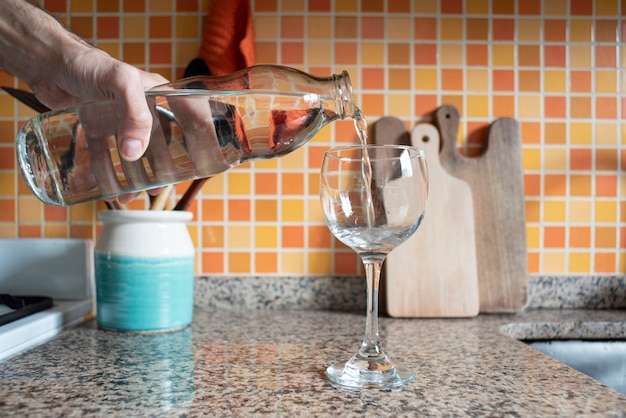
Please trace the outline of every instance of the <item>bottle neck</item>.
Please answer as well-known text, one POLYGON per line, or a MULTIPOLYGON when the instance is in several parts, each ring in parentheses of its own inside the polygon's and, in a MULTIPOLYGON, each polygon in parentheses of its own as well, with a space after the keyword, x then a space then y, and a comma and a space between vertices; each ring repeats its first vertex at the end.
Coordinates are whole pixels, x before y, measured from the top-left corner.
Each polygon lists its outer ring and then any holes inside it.
POLYGON ((347 71, 344 71, 340 74, 335 74, 332 76, 333 84, 333 96, 336 101, 338 113, 338 115, 342 120, 348 117, 355 118, 360 113, 358 108, 355 103, 350 77, 347 71))

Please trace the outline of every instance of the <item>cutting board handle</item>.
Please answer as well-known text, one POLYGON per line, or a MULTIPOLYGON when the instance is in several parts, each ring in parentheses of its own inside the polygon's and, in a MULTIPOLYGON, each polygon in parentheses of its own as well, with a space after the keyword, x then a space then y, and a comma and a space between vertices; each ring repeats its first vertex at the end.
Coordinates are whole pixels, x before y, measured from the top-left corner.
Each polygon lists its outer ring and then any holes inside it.
POLYGON ((457 139, 460 122, 460 114, 456 107, 449 105, 443 105, 437 109, 435 115, 435 122, 439 131, 441 136, 440 153, 444 159, 448 158, 452 160, 459 160, 461 156, 457 149, 457 139))

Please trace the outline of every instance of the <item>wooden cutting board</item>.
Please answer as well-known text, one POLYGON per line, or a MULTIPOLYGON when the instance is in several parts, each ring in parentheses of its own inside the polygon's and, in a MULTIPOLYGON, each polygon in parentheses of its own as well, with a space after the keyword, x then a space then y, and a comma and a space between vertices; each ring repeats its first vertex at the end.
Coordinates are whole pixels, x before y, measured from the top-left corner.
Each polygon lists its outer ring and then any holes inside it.
POLYGON ((495 120, 489 128, 486 151, 478 157, 472 158, 464 156, 458 152, 456 145, 460 116, 456 108, 452 106, 443 106, 437 110, 435 119, 440 131, 442 143, 440 154, 441 165, 452 175, 467 182, 470 186, 473 198, 474 218, 480 299, 480 311, 487 313, 505 313, 520 311, 526 306, 528 299, 528 273, 521 137, 518 123, 512 118, 503 118, 495 120))
POLYGON ((396 317, 470 317, 478 314, 479 308, 475 240, 471 190, 464 181, 454 178, 443 169, 439 161, 439 133, 432 124, 421 124, 415 127, 411 137, 402 121, 392 117, 384 117, 374 124, 374 139, 377 144, 408 144, 410 137, 412 144, 426 151, 429 180, 429 196, 425 218, 415 234, 400 246, 391 252, 384 263, 383 296, 387 314, 396 317))

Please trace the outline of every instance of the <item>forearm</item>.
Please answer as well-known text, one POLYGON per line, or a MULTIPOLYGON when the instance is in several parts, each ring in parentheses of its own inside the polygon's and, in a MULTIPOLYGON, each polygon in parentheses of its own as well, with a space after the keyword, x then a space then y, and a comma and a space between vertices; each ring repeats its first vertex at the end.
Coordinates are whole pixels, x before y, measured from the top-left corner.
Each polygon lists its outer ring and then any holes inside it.
POLYGON ((45 76, 44 74, 52 67, 63 62, 63 51, 67 48, 79 48, 88 47, 86 43, 63 27, 63 25, 45 11, 24 0, 0 0, 0 68, 18 77, 30 85, 45 76))

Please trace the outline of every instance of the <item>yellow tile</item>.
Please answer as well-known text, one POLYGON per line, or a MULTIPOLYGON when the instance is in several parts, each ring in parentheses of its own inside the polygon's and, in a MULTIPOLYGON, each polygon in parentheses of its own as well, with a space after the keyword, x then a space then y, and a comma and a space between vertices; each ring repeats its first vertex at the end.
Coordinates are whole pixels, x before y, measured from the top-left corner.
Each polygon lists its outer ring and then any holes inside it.
POLYGON ((228 248, 234 249, 235 248, 250 248, 251 244, 251 227, 248 225, 230 225, 227 230, 228 244, 228 248))
POLYGON ((176 16, 175 19, 176 24, 175 35, 175 39, 196 39, 202 35, 199 32, 199 17, 192 15, 183 15, 181 16, 176 16))
POLYGON ((437 90, 438 86, 438 75, 436 69, 425 68, 423 69, 418 69, 414 70, 415 90, 437 90))
POLYGON ((295 151, 288 154, 280 158, 280 167, 283 169, 302 169, 306 168, 306 146, 300 148, 295 151))
POLYGON ((122 25, 123 35, 125 39, 132 38, 144 39, 147 38, 147 34, 146 21, 145 16, 141 15, 132 15, 128 16, 122 16, 122 25))
POLYGON ((93 202, 89 202, 87 203, 75 205, 70 207, 70 217, 73 222, 79 221, 84 222, 92 222, 96 220, 94 216, 95 212, 95 206, 93 202))
POLYGON ((300 222, 304 221, 304 201, 301 199, 283 199, 281 203, 281 207, 282 221, 300 222))
POLYGON ((42 203, 35 199, 29 199, 23 198, 19 200, 18 207, 18 220, 20 223, 29 222, 42 222, 44 214, 43 209, 42 203))
POLYGON ((12 222, 10 223, 4 222, 0 222, 0 238, 17 238, 17 224, 12 222))
POLYGON ((393 116, 400 117, 408 117, 412 116, 411 108, 411 104, 412 100, 411 95, 407 94, 387 94, 387 106, 388 114, 393 116))
POLYGON ((481 69, 470 69, 466 69, 467 81, 467 89, 472 92, 484 92, 489 91, 489 71, 481 69))
POLYGON ((440 22, 441 40, 463 40, 463 19, 459 18, 441 18, 440 22))
MULTIPOLYGON (((277 159, 255 160, 253 164, 255 168, 267 170, 268 169, 277 169, 280 161, 284 158, 286 157, 285 155, 285 157, 278 159, 277 159)), ((292 152, 291 154, 287 154, 289 155, 293 154, 292 152)))
POLYGON ((384 43, 361 42, 361 64, 368 65, 383 65, 385 60, 384 43))
POLYGON ((591 254, 584 252, 573 252, 569 254, 569 273, 591 273, 591 254))
POLYGON ((500 45, 501 44, 491 45, 492 62, 493 66, 500 67, 513 67, 515 63, 515 49, 514 45, 510 44, 500 45))
POLYGON ((485 95, 469 95, 467 98, 467 116, 472 117, 489 117, 489 96, 485 95))
POLYGON ((325 125, 321 130, 316 133, 314 137, 310 139, 309 143, 316 143, 320 144, 321 143, 330 144, 331 142, 331 137, 332 127, 330 123, 329 125, 325 125))
POLYGON ((291 252, 283 251, 281 259, 281 273, 292 274, 301 274, 305 273, 305 254, 302 252, 291 252))
POLYGON ((309 199, 308 204, 308 222, 325 222, 325 220, 322 207, 320 203, 319 198, 315 197, 309 199))
POLYGON ((617 72, 612 70, 608 71, 598 70, 596 72, 596 92, 601 93, 617 93, 617 72))
POLYGON ((524 170, 537 170, 541 169, 541 153, 540 149, 536 148, 523 148, 522 152, 523 156, 523 164, 524 170))
POLYGON ((255 247, 260 248, 278 248, 278 234, 277 227, 275 226, 258 225, 254 227, 255 229, 255 247))
POLYGON ((595 201, 595 222, 609 222, 614 223, 618 222, 618 206, 617 201, 613 200, 609 200, 605 201, 595 201))
MULTIPOLYGON (((335 11, 340 12, 354 12, 358 11, 358 0, 343 0, 339 1, 335 1, 335 11)), ((300 2, 304 3, 305 0, 298 0, 295 2, 300 2)), ((283 4, 286 3, 291 3, 289 2, 283 2, 283 4)), ((304 11, 304 5, 303 7, 302 11, 303 9, 304 11)))
POLYGON ((47 223, 44 227, 44 238, 69 238, 69 228, 68 224, 62 223, 47 223))
POLYGON ((319 66, 331 64, 331 46, 330 42, 316 42, 310 41, 307 45, 307 56, 309 65, 315 65, 319 66))
POLYGON ((463 45, 457 44, 439 44, 439 60, 442 65, 463 65, 463 45))
POLYGON ((542 100, 542 96, 518 96, 518 107, 519 117, 524 118, 538 118, 542 117, 541 104, 542 100))
POLYGON ((570 125, 570 143, 574 145, 585 145, 592 144, 593 138, 592 126, 590 123, 582 122, 572 122, 570 125))
POLYGON ((387 38, 397 40, 404 40, 411 39, 411 27, 412 21, 410 17, 388 17, 386 20, 386 24, 387 38))
POLYGON ((197 225, 187 225, 188 230, 194 246, 194 248, 198 248, 200 247, 199 242, 199 229, 197 225))
POLYGON ((325 275, 330 275, 333 273, 332 264, 332 257, 331 253, 327 251, 323 252, 319 251, 308 251, 308 274, 325 275))
POLYGON ((574 200, 570 202, 570 209, 569 220, 570 222, 585 223, 590 223, 592 220, 592 203, 588 200, 574 200))
POLYGON ((569 45, 570 67, 579 68, 592 68, 592 47, 585 45, 569 45))
POLYGON ((558 200, 544 200, 544 221, 549 222, 566 222, 566 202, 558 200))
POLYGON ((565 262, 566 258, 564 253, 560 252, 544 252, 542 255, 542 264, 541 269, 542 273, 563 273, 566 271, 565 266, 565 262))
POLYGON ((251 273, 251 254, 248 252, 230 252, 228 256, 228 273, 251 273))
POLYGON ((265 39, 272 38, 277 39, 279 38, 278 29, 280 25, 278 23, 278 16, 261 16, 257 15, 254 19, 254 24, 255 32, 261 37, 265 39))
POLYGON ((606 123, 600 122, 596 122, 595 143, 599 145, 618 145, 618 124, 610 122, 606 123))
POLYGON ((517 40, 522 41, 540 41, 542 30, 542 21, 538 19, 519 19, 517 27, 517 40))
POLYGON ((567 170, 568 154, 567 149, 563 148, 544 148, 544 170, 556 170, 558 171, 567 170))
POLYGON ((527 240, 527 246, 530 250, 530 248, 540 248, 541 244, 541 230, 539 226, 526 226, 527 240))
POLYGON ((584 42, 591 43, 593 34, 593 29, 592 20, 586 19, 573 19, 568 23, 570 23, 569 34, 569 38, 571 42, 584 42))
POLYGON ((250 173, 236 172, 232 171, 227 174, 228 186, 228 195, 249 195, 251 192, 251 178, 250 173))
POLYGON ((549 92, 563 92, 567 91, 566 82, 566 71, 558 70, 544 70, 544 91, 549 92))
POLYGON ((331 28, 331 18, 328 16, 309 16, 307 20, 308 22, 308 39, 326 39, 330 38, 332 33, 331 28))
POLYGON ((0 172, 0 196, 14 196, 17 194, 16 185, 16 172, 0 172))

